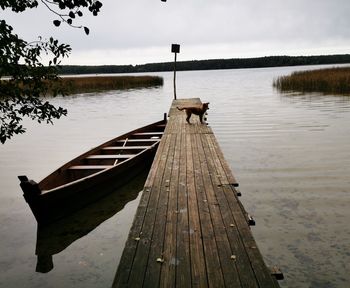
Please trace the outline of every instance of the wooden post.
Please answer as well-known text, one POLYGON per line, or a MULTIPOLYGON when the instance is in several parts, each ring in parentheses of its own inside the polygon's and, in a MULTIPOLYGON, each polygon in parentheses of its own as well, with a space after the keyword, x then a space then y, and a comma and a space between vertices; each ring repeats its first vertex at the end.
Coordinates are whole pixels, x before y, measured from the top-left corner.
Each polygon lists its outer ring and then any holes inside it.
POLYGON ((177 53, 181 52, 180 51, 180 45, 178 44, 172 44, 171 48, 171 52, 175 53, 174 66, 174 77, 173 81, 174 89, 174 97, 175 101, 177 99, 176 94, 176 69, 177 53))

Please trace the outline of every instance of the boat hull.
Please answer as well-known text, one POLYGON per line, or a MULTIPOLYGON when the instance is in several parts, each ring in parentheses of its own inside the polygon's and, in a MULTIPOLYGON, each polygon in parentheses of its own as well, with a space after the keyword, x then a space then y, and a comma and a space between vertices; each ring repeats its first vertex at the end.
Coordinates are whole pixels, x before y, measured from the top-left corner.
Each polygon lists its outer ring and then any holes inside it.
MULTIPOLYGON (((23 196, 30 207, 38 223, 42 225, 55 221, 80 209, 114 191, 119 187, 127 183, 140 173, 151 166, 155 154, 159 143, 155 143, 143 151, 115 166, 71 182, 48 190, 41 190, 42 182, 55 181, 50 179, 59 174, 63 167, 67 167, 67 163, 37 184, 25 176, 19 176, 21 183, 20 185, 24 193, 23 196)), ((105 147, 105 143, 91 150, 96 153, 98 147, 105 147)), ((88 152, 81 155, 85 157, 90 154, 88 152)), ((74 163, 80 156, 68 163, 74 163)), ((142 131, 142 128, 133 131, 142 131)), ((163 123, 158 121, 156 124, 163 123)), ((147 126, 148 130, 151 125, 146 126, 147 126)))

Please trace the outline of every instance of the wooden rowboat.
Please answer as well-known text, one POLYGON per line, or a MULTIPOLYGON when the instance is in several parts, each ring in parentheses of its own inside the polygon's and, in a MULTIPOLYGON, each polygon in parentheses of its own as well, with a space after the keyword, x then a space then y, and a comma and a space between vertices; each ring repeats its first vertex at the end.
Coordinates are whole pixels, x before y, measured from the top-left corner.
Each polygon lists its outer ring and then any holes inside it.
POLYGON ((166 125, 166 116, 163 120, 132 131, 121 136, 115 138, 81 155, 67 163, 55 171, 38 183, 27 178, 27 176, 18 176, 25 200, 27 201, 38 223, 43 224, 51 222, 75 211, 100 198, 126 183, 151 164, 166 125))

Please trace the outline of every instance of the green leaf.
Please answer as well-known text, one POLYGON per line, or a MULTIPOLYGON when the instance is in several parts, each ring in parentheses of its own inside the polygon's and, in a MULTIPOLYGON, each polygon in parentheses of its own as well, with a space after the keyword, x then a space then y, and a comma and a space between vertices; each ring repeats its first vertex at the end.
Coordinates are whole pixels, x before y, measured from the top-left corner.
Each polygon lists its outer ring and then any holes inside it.
POLYGON ((85 30, 86 35, 90 35, 89 34, 90 31, 88 27, 84 27, 84 32, 85 30))
POLYGON ((54 20, 53 23, 56 27, 60 26, 61 22, 62 21, 56 20, 54 20))

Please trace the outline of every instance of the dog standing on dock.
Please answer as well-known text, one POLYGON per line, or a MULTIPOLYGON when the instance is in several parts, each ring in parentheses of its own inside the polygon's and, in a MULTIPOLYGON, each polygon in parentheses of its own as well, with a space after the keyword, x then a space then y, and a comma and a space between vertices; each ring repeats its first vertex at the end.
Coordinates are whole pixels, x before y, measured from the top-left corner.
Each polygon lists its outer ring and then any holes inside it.
POLYGON ((183 107, 181 108, 177 107, 177 109, 181 111, 184 110, 185 110, 187 117, 186 116, 186 121, 190 124, 191 124, 189 120, 190 120, 192 114, 198 115, 201 123, 203 124, 203 116, 208 109, 209 111, 209 106, 208 108, 209 102, 208 102, 201 104, 201 107, 183 107))

